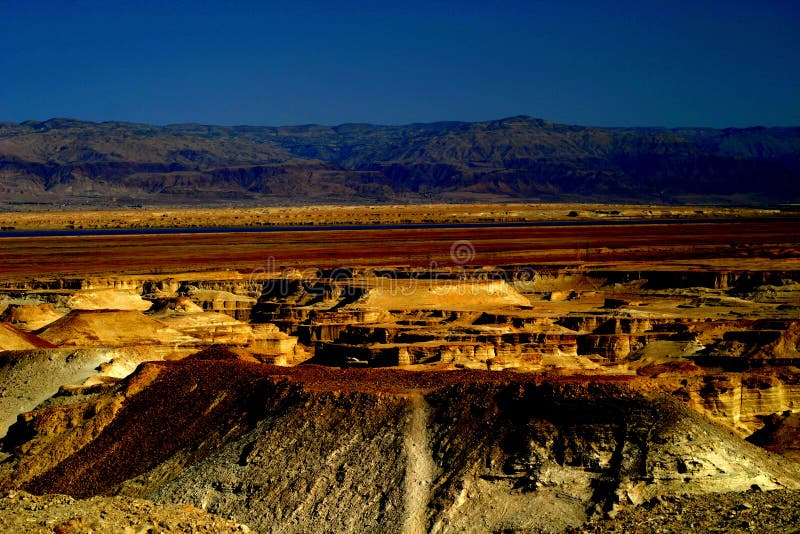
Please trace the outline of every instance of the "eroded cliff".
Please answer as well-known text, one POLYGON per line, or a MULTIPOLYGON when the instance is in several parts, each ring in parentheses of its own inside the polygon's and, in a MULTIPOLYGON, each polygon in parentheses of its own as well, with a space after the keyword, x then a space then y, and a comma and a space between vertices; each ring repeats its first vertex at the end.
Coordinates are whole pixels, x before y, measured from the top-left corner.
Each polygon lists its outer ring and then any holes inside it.
POLYGON ((415 372, 388 370, 339 370, 310 366, 279 368, 222 354, 219 359, 197 359, 145 364, 123 382, 87 400, 46 408, 20 419, 4 442, 12 455, 7 461, 3 486, 39 493, 64 493, 78 497, 119 493, 169 503, 188 502, 224 517, 234 517, 261 531, 303 532, 311 526, 339 532, 386 531, 448 531, 541 528, 550 530, 583 523, 589 515, 663 494, 745 490, 755 483, 763 488, 798 487, 800 480, 769 454, 705 420, 638 378, 567 378, 483 371, 415 372), (68 414, 69 424, 51 425, 56 413, 68 414))

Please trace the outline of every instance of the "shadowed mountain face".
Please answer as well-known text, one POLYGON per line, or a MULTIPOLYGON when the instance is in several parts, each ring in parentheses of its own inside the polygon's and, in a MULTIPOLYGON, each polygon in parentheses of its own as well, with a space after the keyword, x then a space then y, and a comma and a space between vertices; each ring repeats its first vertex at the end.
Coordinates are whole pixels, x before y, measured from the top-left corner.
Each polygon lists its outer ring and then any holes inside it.
POLYGON ((736 201, 795 201, 800 199, 800 128, 694 129, 623 128, 608 129, 561 125, 524 116, 479 123, 448 122, 399 126, 349 124, 333 127, 315 125, 284 127, 173 125, 163 127, 119 122, 92 123, 57 118, 43 122, 0 123, 0 192, 7 203, 45 202, 88 202, 111 205, 133 202, 162 203, 229 201, 287 203, 473 199, 606 200, 681 202, 699 198, 736 201))

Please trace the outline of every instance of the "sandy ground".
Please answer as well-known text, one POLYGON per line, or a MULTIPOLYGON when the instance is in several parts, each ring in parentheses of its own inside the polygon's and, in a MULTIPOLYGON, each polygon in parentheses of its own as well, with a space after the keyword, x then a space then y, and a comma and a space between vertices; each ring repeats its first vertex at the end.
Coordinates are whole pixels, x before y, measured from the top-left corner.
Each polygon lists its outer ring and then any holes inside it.
POLYGON ((85 500, 76 500, 64 495, 35 496, 22 492, 13 492, 0 498, 0 530, 8 532, 76 534, 90 532, 111 532, 125 534, 135 534, 147 532, 176 532, 239 533, 250 532, 247 527, 211 514, 190 505, 159 505, 147 500, 122 497, 97 497, 85 500))
POLYGON ((625 533, 650 533, 721 532, 796 533, 800 531, 800 492, 783 490, 765 492, 754 490, 749 492, 718 494, 699 496, 676 496, 660 497, 639 507, 627 507, 613 518, 597 519, 580 527, 566 530, 571 534, 620 532, 625 533))
POLYGON ((418 205, 271 207, 258 208, 154 209, 12 212, 0 212, 0 231, 88 229, 225 227, 253 227, 303 225, 447 223, 539 221, 545 220, 646 219, 745 217, 766 217, 780 215, 778 210, 754 208, 698 206, 614 205, 594 204, 440 204, 418 205))

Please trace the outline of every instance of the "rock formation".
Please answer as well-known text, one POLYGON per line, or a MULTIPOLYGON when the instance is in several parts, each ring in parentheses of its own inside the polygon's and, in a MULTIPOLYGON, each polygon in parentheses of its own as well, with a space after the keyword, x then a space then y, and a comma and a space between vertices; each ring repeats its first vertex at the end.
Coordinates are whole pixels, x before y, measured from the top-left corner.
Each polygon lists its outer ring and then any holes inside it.
POLYGON ((0 328, 0 425, 3 431, 0 487, 6 490, 121 499, 146 498, 164 506, 185 503, 263 531, 303 532, 313 527, 336 532, 386 531, 559 530, 675 495, 798 488, 797 417, 800 400, 800 317, 795 306, 800 271, 664 268, 548 264, 495 266, 343 268, 304 273, 290 268, 251 276, 228 272, 28 280, 0 289, 6 308, 0 328))
POLYGON ((62 317, 64 314, 56 310, 50 302, 37 305, 12 305, 7 308, 0 318, 26 331, 32 331, 39 330, 62 317))
POLYGON ((83 289, 72 294, 66 303, 66 307, 75 310, 128 310, 145 311, 150 308, 151 303, 141 298, 141 296, 133 292, 116 289, 83 289))
POLYGON ((76 310, 49 325, 40 333, 40 337, 57 346, 90 347, 114 347, 144 345, 157 345, 176 346, 197 343, 196 338, 181 333, 154 319, 136 311, 122 311, 96 310, 86 311, 76 310))
MULTIPOLYGON (((799 195, 796 159, 800 144, 799 128, 683 128, 675 129, 582 127, 522 116, 482 122, 446 122, 392 126, 358 124, 275 127, 182 125, 156 126, 111 121, 100 123, 61 119, 0 124, 0 190, 8 202, 71 203, 91 198, 95 205, 118 205, 122 202, 216 204, 238 200, 253 203, 330 203, 332 199, 350 205, 358 199, 384 202, 448 198, 463 202, 464 198, 551 199, 573 198, 587 201, 629 199, 637 201, 685 202, 688 195, 706 195, 740 202, 742 197, 794 203, 799 195)), ((600 215, 615 215, 619 210, 605 208, 600 215)))
POLYGON ((307 365, 290 369, 267 366, 223 353, 220 359, 188 358, 181 361, 145 364, 117 386, 90 399, 43 408, 18 419, 5 442, 13 468, 2 485, 38 493, 64 493, 77 497, 118 493, 168 503, 186 503, 225 516, 234 516, 256 530, 305 531, 312 522, 319 528, 345 533, 420 524, 426 531, 515 528, 560 528, 581 523, 595 511, 643 502, 660 494, 748 490, 754 483, 763 488, 800 487, 800 480, 767 453, 701 418, 668 395, 637 386, 634 379, 581 379, 471 371, 446 373, 363 370, 328 370, 307 365), (409 480, 420 493, 408 493, 409 480))

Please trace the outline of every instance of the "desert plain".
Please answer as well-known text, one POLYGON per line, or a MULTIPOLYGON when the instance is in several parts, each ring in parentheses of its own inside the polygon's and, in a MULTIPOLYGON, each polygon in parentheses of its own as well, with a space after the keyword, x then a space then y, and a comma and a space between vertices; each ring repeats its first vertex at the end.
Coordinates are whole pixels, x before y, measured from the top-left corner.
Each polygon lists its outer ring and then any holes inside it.
POLYGON ((216 530, 274 532, 415 532, 704 531, 784 532, 800 523, 800 224, 794 212, 780 209, 566 204, 438 205, 412 206, 346 206, 200 210, 148 209, 0 214, 0 432, 2 440, 0 527, 41 532, 216 530))

